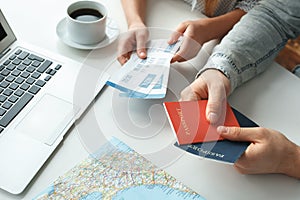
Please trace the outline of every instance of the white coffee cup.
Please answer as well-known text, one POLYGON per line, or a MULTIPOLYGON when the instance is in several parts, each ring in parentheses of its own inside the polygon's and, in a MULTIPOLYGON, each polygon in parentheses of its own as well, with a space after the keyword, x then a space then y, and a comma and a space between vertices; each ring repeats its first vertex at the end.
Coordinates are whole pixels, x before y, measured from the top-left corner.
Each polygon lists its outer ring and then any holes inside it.
POLYGON ((107 11, 106 7, 102 4, 98 2, 92 1, 87 1, 79 1, 75 2, 68 6, 67 11, 67 16, 66 18, 68 35, 71 40, 79 44, 87 45, 96 44, 100 42, 105 38, 106 34, 105 35, 106 27, 107 11))

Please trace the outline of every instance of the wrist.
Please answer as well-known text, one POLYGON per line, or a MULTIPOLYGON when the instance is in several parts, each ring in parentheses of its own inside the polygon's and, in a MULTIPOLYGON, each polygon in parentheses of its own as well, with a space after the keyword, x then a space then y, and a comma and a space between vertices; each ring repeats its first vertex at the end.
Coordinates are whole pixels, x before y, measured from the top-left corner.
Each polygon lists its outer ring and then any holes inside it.
POLYGON ((200 28, 200 30, 204 30, 200 32, 201 36, 199 39, 201 39, 201 41, 198 41, 201 45, 211 40, 216 39, 217 39, 217 34, 215 30, 214 29, 214 22, 213 18, 206 18, 202 19, 199 19, 197 24, 200 28))
POLYGON ((294 146, 296 146, 295 149, 296 149, 295 151, 295 155, 294 160, 293 160, 290 162, 293 168, 291 171, 293 173, 289 174, 289 172, 287 175, 300 179, 300 169, 299 171, 300 167, 300 147, 296 145, 294 146))
POLYGON ((290 148, 284 156, 287 158, 285 160, 284 158, 281 164, 279 172, 287 175, 293 177, 300 179, 300 147, 293 143, 292 143, 290 148))
POLYGON ((226 93, 227 97, 228 96, 231 90, 231 84, 229 79, 224 73, 224 72, 218 69, 214 68, 208 68, 203 71, 202 71, 201 75, 203 75, 207 77, 210 77, 216 80, 216 84, 222 84, 224 86, 226 93))
POLYGON ((146 28, 146 27, 145 23, 141 20, 137 20, 139 19, 136 20, 131 22, 128 22, 128 28, 129 30, 132 29, 146 28))

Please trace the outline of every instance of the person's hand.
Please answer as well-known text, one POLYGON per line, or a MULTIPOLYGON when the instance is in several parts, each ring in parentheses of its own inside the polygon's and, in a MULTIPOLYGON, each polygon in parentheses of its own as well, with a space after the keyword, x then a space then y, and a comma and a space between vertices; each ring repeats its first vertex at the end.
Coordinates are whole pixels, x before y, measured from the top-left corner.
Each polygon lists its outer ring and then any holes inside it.
POLYGON ((205 71, 196 79, 188 86, 181 92, 181 97, 180 101, 193 101, 203 99, 208 99, 206 110, 206 116, 209 121, 214 124, 218 122, 220 118, 226 111, 226 99, 228 94, 230 90, 230 82, 228 78, 221 72, 215 69, 209 69, 205 71))
POLYGON ((132 52, 136 50, 138 55, 141 59, 145 59, 147 56, 146 49, 146 45, 148 38, 149 33, 145 25, 143 24, 137 24, 129 27, 127 32, 120 37, 118 45, 118 61, 119 61, 121 65, 125 64, 130 58, 132 52))
POLYGON ((234 166, 240 173, 247 174, 277 173, 280 173, 295 177, 300 178, 300 172, 299 168, 300 162, 300 150, 298 146, 287 139, 284 135, 277 131, 260 127, 250 128, 230 127, 226 127, 220 126, 217 130, 223 138, 234 141, 247 141, 251 142, 251 143, 246 150, 242 156, 235 162, 234 166))
POLYGON ((210 28, 209 23, 208 24, 209 19, 198 19, 200 20, 190 21, 186 21, 180 24, 179 25, 176 29, 176 30, 171 36, 168 42, 170 44, 177 42, 180 36, 183 36, 183 41, 181 45, 180 49, 174 56, 171 61, 171 63, 176 62, 180 62, 188 60, 196 56, 203 44, 211 39, 210 36, 211 32, 210 28))

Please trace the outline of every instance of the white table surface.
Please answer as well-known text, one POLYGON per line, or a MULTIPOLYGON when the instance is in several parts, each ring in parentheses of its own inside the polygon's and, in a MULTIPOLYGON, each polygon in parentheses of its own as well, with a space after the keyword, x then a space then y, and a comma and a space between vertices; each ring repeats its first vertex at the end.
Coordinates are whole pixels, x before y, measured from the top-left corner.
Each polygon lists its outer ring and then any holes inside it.
MULTIPOLYGON (((181 90, 192 80, 196 71, 192 66, 200 66, 206 53, 200 54, 198 58, 194 59, 188 63, 173 65, 169 81, 169 90, 166 98, 158 100, 131 100, 119 98, 117 92, 111 88, 107 88, 102 92, 80 120, 72 127, 59 147, 47 162, 24 192, 19 195, 12 195, 0 189, 0 199, 30 199, 40 192, 58 177, 82 160, 91 152, 102 144, 111 136, 116 136, 138 152, 203 196, 208 199, 300 199, 300 181, 283 175, 240 175, 232 166, 196 157, 189 154, 184 154, 172 145, 175 139, 172 133, 161 105, 163 101, 175 100, 181 90)), ((300 145, 300 108, 299 104, 300 100, 300 80, 279 66, 275 62, 266 72, 238 88, 229 98, 230 104, 262 126, 276 129, 286 134, 288 138, 300 145)), ((69 47, 60 41, 55 32, 57 23, 65 16, 67 6, 74 1, 68 0, 45 0, 41 1, 33 0, 21 1, 11 0, 1 2, 1 8, 18 38, 22 40, 47 49, 81 62, 85 62, 100 69, 107 69, 108 65, 115 59, 117 42, 107 47, 92 51, 77 50, 69 47)), ((150 26, 173 30, 182 21, 202 17, 200 13, 190 11, 190 7, 179 0, 149 0, 147 19, 150 26)), ((113 0, 101 0, 108 8, 110 17, 118 23, 121 32, 126 31, 127 26, 120 2, 113 0)), ((206 48, 209 52, 212 42, 206 48)))

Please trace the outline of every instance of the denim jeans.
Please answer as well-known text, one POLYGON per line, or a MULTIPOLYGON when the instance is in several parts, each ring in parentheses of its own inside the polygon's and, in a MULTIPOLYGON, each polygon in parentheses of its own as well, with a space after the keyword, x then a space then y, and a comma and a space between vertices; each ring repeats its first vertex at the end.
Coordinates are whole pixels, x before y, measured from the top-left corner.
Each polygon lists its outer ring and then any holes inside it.
POLYGON ((241 19, 227 35, 222 40, 214 49, 208 61, 204 67, 199 73, 199 75, 204 71, 211 68, 220 70, 228 77, 231 83, 231 92, 238 86, 262 72, 269 66, 278 53, 285 45, 288 39, 297 37, 300 33, 300 0, 263 0, 246 14, 241 19))
POLYGON ((298 66, 295 66, 292 72, 297 76, 300 78, 300 65, 296 65, 298 66))

